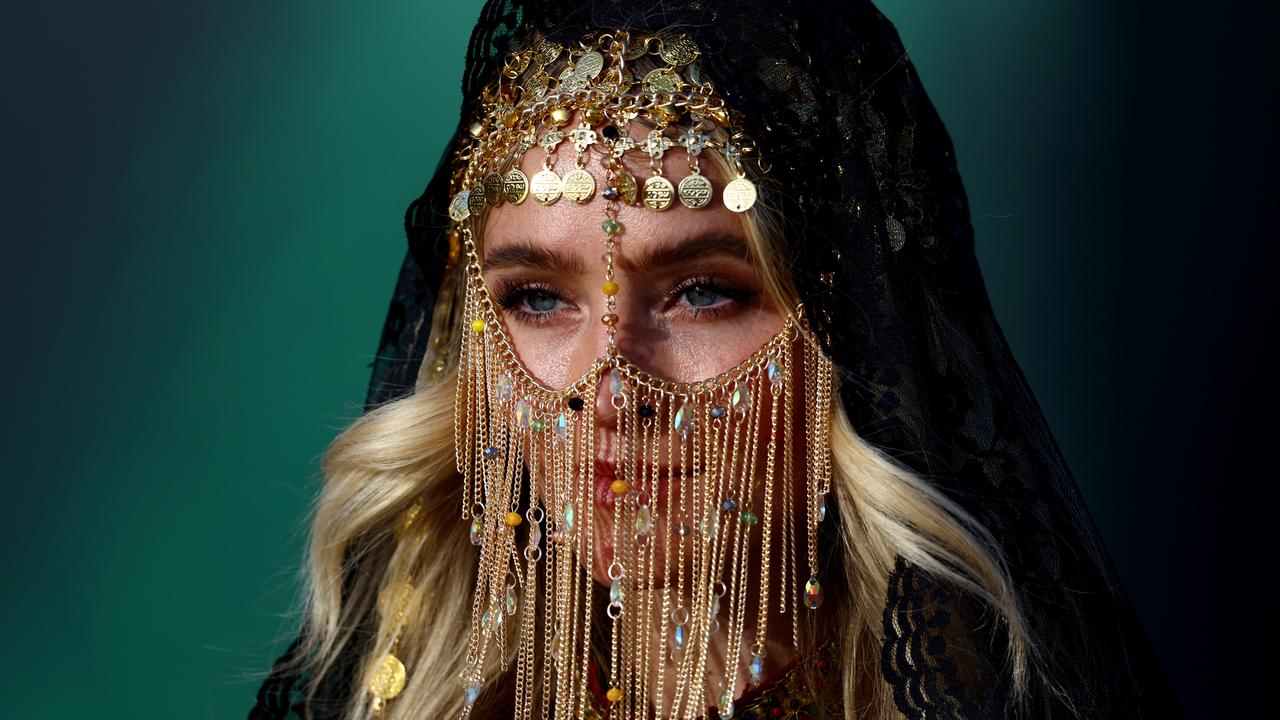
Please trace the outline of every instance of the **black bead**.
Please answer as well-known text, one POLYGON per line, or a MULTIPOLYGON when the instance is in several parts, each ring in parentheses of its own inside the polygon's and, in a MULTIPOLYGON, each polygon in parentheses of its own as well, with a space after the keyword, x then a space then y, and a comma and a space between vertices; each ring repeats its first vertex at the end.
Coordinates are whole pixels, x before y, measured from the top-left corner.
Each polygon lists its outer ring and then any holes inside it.
POLYGON ((581 397, 573 397, 568 400, 568 407, 574 411, 580 411, 584 409, 585 405, 581 397))
POLYGON ((613 200, 617 199, 620 195, 619 190, 615 187, 609 186, 611 187, 606 187, 603 191, 603 195, 605 199, 609 200, 613 200))
POLYGON ((620 134, 616 125, 607 125, 601 129, 602 135, 607 139, 616 141, 620 134))
POLYGON ((651 406, 646 405, 642 405, 637 408, 637 413, 640 417, 647 418, 653 416, 655 409, 651 406))

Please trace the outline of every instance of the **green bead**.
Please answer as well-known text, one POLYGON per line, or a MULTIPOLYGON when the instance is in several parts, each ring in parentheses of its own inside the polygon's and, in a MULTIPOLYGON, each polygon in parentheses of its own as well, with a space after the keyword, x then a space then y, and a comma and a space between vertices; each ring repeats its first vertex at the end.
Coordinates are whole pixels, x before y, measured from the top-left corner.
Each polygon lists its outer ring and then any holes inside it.
POLYGON ((740 519, 741 523, 746 526, 755 526, 758 522, 758 518, 757 514, 751 511, 746 511, 741 514, 740 519))
POLYGON ((607 233, 612 235, 620 233, 622 230, 622 224, 612 218, 607 218, 601 225, 602 229, 607 233))

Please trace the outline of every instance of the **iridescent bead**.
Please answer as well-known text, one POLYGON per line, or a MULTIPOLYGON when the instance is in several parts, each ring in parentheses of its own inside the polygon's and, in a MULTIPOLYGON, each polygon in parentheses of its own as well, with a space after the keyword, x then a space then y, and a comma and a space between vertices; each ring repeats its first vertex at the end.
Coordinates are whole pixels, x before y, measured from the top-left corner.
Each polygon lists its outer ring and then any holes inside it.
POLYGON ((654 522, 651 510, 647 505, 642 505, 638 511, 634 523, 634 530, 637 538, 648 536, 652 531, 654 527, 654 522))
POLYGON ((727 720, 733 716, 734 704, 728 689, 721 694, 719 702, 718 711, 719 717, 723 720, 727 720))
POLYGON ((567 504, 562 515, 562 524, 565 531, 573 532, 575 525, 575 510, 573 504, 567 504))
POLYGON ((673 417, 672 423, 673 429, 686 436, 690 430, 692 416, 689 410, 683 405, 677 409, 673 417))
POLYGON ((773 383, 780 383, 783 381, 781 365, 775 360, 771 360, 767 367, 766 374, 769 381, 773 383))
POLYGON ((742 513, 740 519, 741 523, 745 526, 753 526, 757 524, 759 519, 756 513, 748 510, 742 513))
POLYGON ((470 540, 473 545, 480 546, 483 542, 484 525, 482 516, 474 516, 470 525, 470 540))
POLYGON ((521 427, 529 427, 532 417, 532 407, 526 400, 522 400, 516 403, 515 414, 516 424, 521 427))
POLYGON ((827 507, 824 500, 820 504, 817 510, 817 518, 819 522, 825 521, 827 513, 827 507))
POLYGON ((673 634, 673 645, 678 649, 683 647, 686 636, 686 632, 683 625, 676 625, 673 634))
POLYGON ((562 412, 558 414, 553 423, 553 429, 557 437, 563 438, 567 436, 568 426, 568 417, 562 412))
POLYGON ((514 587, 508 587, 505 597, 505 610, 508 615, 515 615, 518 608, 518 599, 514 587))
POLYGON ((610 371, 609 382, 609 387, 611 395, 618 395, 622 394, 623 388, 623 378, 621 373, 616 370, 610 371))
POLYGON ((620 577, 612 580, 610 587, 610 604, 619 604, 623 601, 625 594, 622 578, 620 577))
POLYGON ((763 672, 763 656, 754 653, 748 667, 749 682, 753 685, 759 685, 763 672))
POLYGON ((715 419, 719 419, 725 417, 727 413, 727 408, 720 406, 713 406, 710 411, 710 416, 715 419))
POLYGON ((748 407, 750 399, 750 391, 743 385, 738 385, 731 395, 730 402, 734 410, 740 412, 744 410, 748 407))
POLYGON ((464 692, 464 698, 465 702, 468 707, 473 706, 479 696, 482 687, 477 683, 473 683, 468 685, 464 692))
POLYGON ((497 395, 500 400, 504 401, 509 399, 512 395, 512 384, 509 377, 504 375, 499 378, 497 385, 497 395))
POLYGON ((530 528, 528 541, 529 543, 529 547, 538 547, 541 541, 541 531, 538 524, 533 523, 530 528))
POLYGON ((607 233, 611 235, 619 234, 623 229, 622 224, 615 219, 611 218, 608 218, 601 223, 601 228, 607 233))
POLYGON ((823 598, 822 588, 816 577, 812 577, 805 583, 805 591, 804 602, 806 607, 811 610, 815 610, 822 604, 823 598))

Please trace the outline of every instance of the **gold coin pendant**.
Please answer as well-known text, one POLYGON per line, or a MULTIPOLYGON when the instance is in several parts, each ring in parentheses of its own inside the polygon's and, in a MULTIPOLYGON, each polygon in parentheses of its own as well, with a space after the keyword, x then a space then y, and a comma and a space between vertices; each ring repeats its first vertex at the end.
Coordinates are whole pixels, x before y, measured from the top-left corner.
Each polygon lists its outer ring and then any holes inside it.
POLYGON ((562 181, 559 175, 549 168, 536 173, 530 182, 530 192, 537 201, 544 205, 551 205, 559 199, 562 191, 562 181))
POLYGON ((452 199, 449 206, 449 214, 451 219, 455 221, 460 222, 467 219, 470 214, 469 207, 469 190, 463 190, 456 194, 452 199))
POLYGON ((484 194, 487 205, 496 206, 502 202, 503 198, 503 177, 494 171, 485 175, 483 182, 484 194))
POLYGON ((369 690, 374 696, 387 700, 394 698, 402 692, 405 686, 407 677, 406 669, 401 661, 392 654, 388 654, 380 664, 370 683, 369 690))
POLYGON ((502 193, 505 200, 513 204, 520 204, 526 199, 529 189, 529 179, 519 168, 513 168, 503 176, 502 193))
POLYGON ((562 182, 562 192, 564 197, 575 203, 582 204, 590 200, 596 190, 596 182, 591 173, 581 168, 576 168, 565 175, 562 182))
POLYGON ((680 181, 678 188, 678 195, 682 204, 692 209, 698 209, 706 207, 712 199, 713 190, 711 182, 704 176, 700 174, 691 174, 680 181))
POLYGON ((483 183, 477 183, 470 190, 468 196, 468 210, 470 215, 477 216, 482 213, 486 206, 486 191, 483 183))
POLYGON ((645 180, 643 191, 643 202, 649 208, 656 211, 663 211, 671 207, 675 194, 675 189, 671 182, 664 177, 654 175, 645 180))
POLYGON ((727 184, 722 194, 726 207, 735 212, 744 212, 753 206, 757 198, 757 190, 753 183, 745 178, 739 177, 727 184))
POLYGON ((615 180, 615 185, 618 189, 624 203, 631 205, 635 205, 637 200, 638 188, 635 178, 628 172, 623 170, 617 173, 615 180))

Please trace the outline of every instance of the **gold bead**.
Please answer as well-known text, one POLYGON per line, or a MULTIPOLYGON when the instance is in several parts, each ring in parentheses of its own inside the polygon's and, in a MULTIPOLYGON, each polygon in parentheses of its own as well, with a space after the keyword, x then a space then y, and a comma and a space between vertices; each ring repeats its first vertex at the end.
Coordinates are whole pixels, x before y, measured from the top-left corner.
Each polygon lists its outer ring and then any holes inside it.
POLYGON ((593 106, 587 106, 583 112, 583 120, 587 123, 592 126, 598 125, 604 121, 604 113, 599 107, 593 106))
POLYGON ((484 125, 478 121, 470 124, 469 132, 472 137, 478 139, 482 137, 484 133, 484 125))
POLYGON ((561 127, 567 124, 571 118, 571 114, 569 110, 565 108, 555 108, 550 114, 550 119, 556 126, 561 127))
POLYGON ((475 332, 478 333, 485 331, 486 325, 484 321, 480 319, 474 319, 470 324, 471 329, 475 332))
POLYGON ((622 700, 624 694, 620 688, 614 687, 608 690, 606 694, 607 700, 612 703, 616 703, 622 700))
POLYGON ((608 326, 613 326, 617 324, 618 320, 618 315, 611 313, 603 315, 601 319, 602 323, 608 326))
POLYGON ((615 296, 619 291, 619 286, 616 282, 610 281, 606 281, 603 285, 603 291, 606 296, 615 296))
POLYGON ((617 479, 611 483, 610 488, 615 495, 623 495, 629 491, 629 485, 625 480, 617 479))
POLYGON ((522 521, 522 518, 518 512, 508 512, 505 516, 505 521, 507 525, 514 528, 520 525, 522 521))
POLYGON ((679 112, 674 105, 667 104, 653 108, 649 113, 649 117, 656 122, 670 124, 679 120, 681 116, 679 112))

